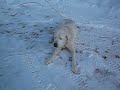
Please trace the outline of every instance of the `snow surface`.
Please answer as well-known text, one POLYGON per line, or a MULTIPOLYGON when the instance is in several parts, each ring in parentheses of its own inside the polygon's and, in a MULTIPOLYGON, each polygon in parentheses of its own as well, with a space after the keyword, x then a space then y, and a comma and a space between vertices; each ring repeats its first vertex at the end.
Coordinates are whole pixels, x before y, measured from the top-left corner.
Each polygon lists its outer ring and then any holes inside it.
POLYGON ((80 69, 80 74, 76 75, 71 72, 71 57, 70 53, 66 50, 61 51, 61 53, 54 59, 56 59, 53 63, 49 65, 45 65, 44 62, 52 53, 54 49, 51 42, 53 37, 54 28, 64 19, 44 0, 0 0, 0 90, 120 90, 120 20, 120 0, 48 0, 53 7, 58 10, 60 14, 61 14, 66 18, 71 18, 76 21, 79 29, 77 38, 76 42, 76 46, 77 50, 76 49, 78 65, 80 69), (39 2, 37 3, 25 3, 27 2, 39 2))

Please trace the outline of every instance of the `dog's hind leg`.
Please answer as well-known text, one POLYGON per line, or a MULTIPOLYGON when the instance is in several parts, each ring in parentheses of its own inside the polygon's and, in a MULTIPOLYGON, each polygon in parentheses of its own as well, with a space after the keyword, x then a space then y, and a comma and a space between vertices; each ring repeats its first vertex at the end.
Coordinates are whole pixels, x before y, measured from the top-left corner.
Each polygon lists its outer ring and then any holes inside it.
POLYGON ((61 48, 56 48, 54 52, 50 58, 48 59, 46 64, 50 64, 58 53, 61 51, 61 48))

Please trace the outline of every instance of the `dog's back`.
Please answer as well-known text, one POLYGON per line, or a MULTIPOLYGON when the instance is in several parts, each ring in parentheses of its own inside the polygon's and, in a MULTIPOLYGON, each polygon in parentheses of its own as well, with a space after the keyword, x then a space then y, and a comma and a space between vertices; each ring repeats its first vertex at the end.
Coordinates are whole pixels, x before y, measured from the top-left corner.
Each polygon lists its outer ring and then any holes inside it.
POLYGON ((78 29, 75 22, 73 20, 69 19, 64 19, 64 27, 67 28, 68 28, 68 30, 72 33, 70 34, 74 37, 72 38, 75 38, 77 33, 77 29, 78 29))
POLYGON ((75 23, 73 20, 69 19, 64 19, 63 22, 65 24, 75 23))

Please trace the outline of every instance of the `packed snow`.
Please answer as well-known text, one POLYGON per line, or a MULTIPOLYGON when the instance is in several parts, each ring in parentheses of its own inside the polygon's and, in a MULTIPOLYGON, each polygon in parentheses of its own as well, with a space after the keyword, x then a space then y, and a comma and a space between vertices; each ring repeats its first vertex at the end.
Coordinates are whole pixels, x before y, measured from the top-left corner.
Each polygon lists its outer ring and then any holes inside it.
POLYGON ((120 90, 120 1, 118 0, 33 0, 0 0, 0 90, 120 90), (49 65, 45 65, 45 60, 47 60, 54 50, 52 43, 54 29, 61 23, 64 18, 68 18, 73 19, 76 23, 79 29, 76 40, 76 51, 77 57, 76 57, 79 69, 81 74, 77 75, 71 72, 71 55, 68 50, 65 49, 61 51, 59 55, 55 58, 54 62, 49 65))

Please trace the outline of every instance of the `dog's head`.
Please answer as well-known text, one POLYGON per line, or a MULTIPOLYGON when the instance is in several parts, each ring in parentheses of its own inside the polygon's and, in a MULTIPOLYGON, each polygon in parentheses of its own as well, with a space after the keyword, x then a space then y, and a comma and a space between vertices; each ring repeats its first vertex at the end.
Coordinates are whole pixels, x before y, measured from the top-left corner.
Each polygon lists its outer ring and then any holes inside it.
POLYGON ((66 35, 61 33, 62 34, 55 34, 54 37, 54 44, 53 42, 54 47, 56 47, 61 48, 65 46, 68 40, 67 36, 66 35))

